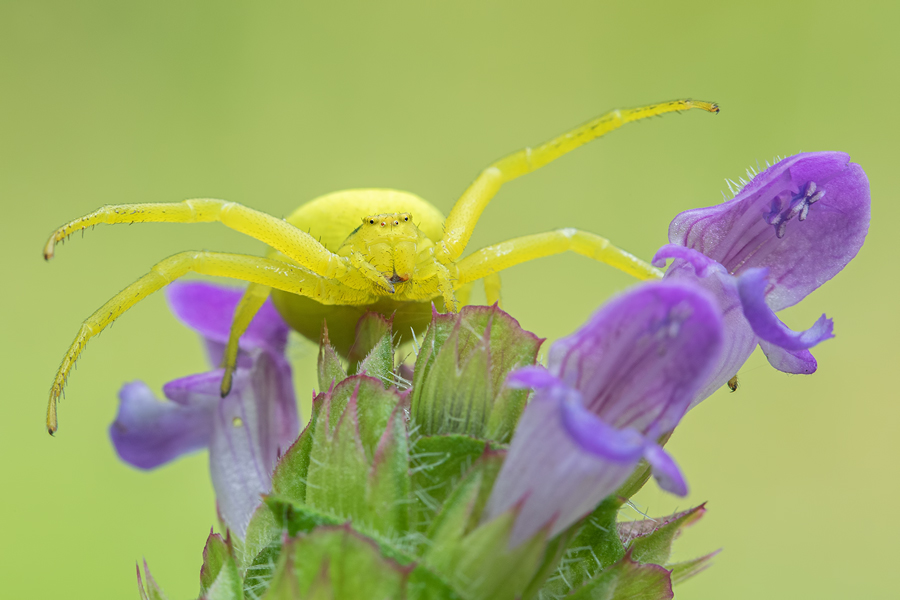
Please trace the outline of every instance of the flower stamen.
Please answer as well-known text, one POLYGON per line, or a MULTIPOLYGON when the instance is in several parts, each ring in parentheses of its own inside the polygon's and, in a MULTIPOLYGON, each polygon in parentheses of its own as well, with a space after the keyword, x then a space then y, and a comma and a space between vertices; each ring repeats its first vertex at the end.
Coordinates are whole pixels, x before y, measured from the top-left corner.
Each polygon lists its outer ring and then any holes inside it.
POLYGON ((782 212, 782 199, 777 196, 772 199, 770 209, 763 217, 764 221, 775 228, 777 238, 781 239, 785 236, 787 222, 798 215, 798 221, 805 221, 808 215, 810 206, 825 196, 825 190, 817 191, 817 184, 813 181, 808 181, 802 194, 793 194, 787 209, 782 212))

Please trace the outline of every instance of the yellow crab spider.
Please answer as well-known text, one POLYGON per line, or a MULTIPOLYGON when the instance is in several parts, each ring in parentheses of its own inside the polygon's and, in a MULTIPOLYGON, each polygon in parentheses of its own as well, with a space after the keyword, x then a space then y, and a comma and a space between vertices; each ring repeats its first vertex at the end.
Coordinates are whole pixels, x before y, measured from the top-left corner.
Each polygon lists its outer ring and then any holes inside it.
POLYGON ((609 112, 535 148, 526 148, 499 160, 484 170, 462 195, 445 219, 435 207, 411 193, 381 189, 361 189, 332 193, 305 204, 283 220, 230 201, 195 199, 174 203, 107 205, 54 231, 45 247, 43 256, 48 260, 53 257, 55 244, 76 231, 101 223, 169 222, 176 223, 218 222, 267 244, 272 249, 267 257, 197 251, 183 252, 167 258, 115 296, 83 322, 80 331, 64 357, 50 391, 46 425, 52 435, 57 429, 57 404, 68 375, 88 340, 142 299, 189 272, 231 278, 251 282, 235 311, 224 362, 223 395, 228 393, 238 350, 238 340, 270 294, 278 311, 293 328, 316 342, 326 321, 332 344, 346 356, 353 341, 355 324, 364 312, 372 310, 394 316, 394 329, 404 338, 422 330, 430 320, 432 302, 439 310, 454 311, 467 302, 471 282, 483 280, 488 303, 499 301, 499 271, 529 260, 571 250, 612 266, 641 279, 660 277, 661 272, 595 234, 573 229, 564 229, 517 238, 476 251, 460 260, 480 215, 504 183, 535 170, 578 147, 627 123, 648 117, 696 108, 717 114, 719 108, 713 103, 687 99, 609 112))

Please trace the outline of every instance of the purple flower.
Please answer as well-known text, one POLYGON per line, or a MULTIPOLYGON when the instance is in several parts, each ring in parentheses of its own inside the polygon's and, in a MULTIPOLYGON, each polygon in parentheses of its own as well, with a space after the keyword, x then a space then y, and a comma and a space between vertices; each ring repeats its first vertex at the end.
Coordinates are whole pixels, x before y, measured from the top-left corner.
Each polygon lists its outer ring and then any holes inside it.
POLYGON ((517 545, 544 528, 552 537, 595 508, 602 499, 615 491, 629 476, 642 457, 648 460, 661 487, 683 496, 688 489, 673 459, 656 443, 658 437, 676 427, 718 356, 722 342, 721 314, 709 294, 695 286, 666 282, 647 283, 607 303, 578 331, 552 345, 547 369, 532 366, 512 373, 508 384, 537 390, 521 418, 488 503, 487 518, 493 518, 514 507, 518 512, 509 544, 517 545))
MULTIPOLYGON (((272 472, 280 455, 298 436, 299 422, 289 364, 284 355, 289 328, 268 301, 256 316, 241 341, 241 349, 231 391, 224 399, 220 397, 222 368, 166 383, 163 390, 168 402, 160 402, 143 382, 138 381, 122 386, 117 418, 110 426, 110 437, 120 457, 131 465, 151 470, 188 452, 208 447, 212 480, 222 518, 233 532, 243 539, 252 513, 260 502, 260 494, 270 491, 272 472)), ((242 292, 203 283, 173 283, 167 290, 170 306, 177 317, 203 337, 212 364, 220 364, 228 336, 233 313, 242 292)))
POLYGON ((759 343, 772 366, 787 373, 813 373, 818 365, 808 349, 832 336, 833 323, 823 315, 808 331, 792 332, 773 313, 793 305, 838 273, 859 252, 869 227, 870 199, 867 177, 860 166, 849 162, 849 155, 837 152, 803 153, 783 160, 754 177, 733 200, 719 205, 682 212, 670 223, 669 244, 659 249, 653 263, 663 267, 667 258, 676 259, 664 275, 666 280, 698 283, 716 296, 725 322, 725 351, 692 404, 699 403, 734 376, 759 343))

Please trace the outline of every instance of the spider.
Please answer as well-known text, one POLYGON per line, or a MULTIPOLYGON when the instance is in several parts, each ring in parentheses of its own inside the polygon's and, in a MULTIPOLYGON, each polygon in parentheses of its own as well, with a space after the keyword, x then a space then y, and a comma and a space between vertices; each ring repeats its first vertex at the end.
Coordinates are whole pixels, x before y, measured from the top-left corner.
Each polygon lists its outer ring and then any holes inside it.
POLYGON ((284 220, 233 202, 213 199, 192 199, 181 202, 108 205, 56 229, 44 248, 44 258, 53 258, 55 244, 77 231, 102 223, 168 222, 177 223, 218 222, 267 244, 271 249, 266 257, 202 251, 181 252, 163 260, 87 318, 64 357, 50 391, 46 425, 51 436, 58 429, 57 404, 70 371, 88 341, 140 300, 189 272, 242 280, 250 283, 236 308, 223 364, 222 396, 229 392, 238 353, 238 341, 268 296, 291 327, 317 342, 325 320, 333 346, 346 357, 354 340, 356 322, 368 310, 392 316, 401 342, 423 330, 431 320, 432 309, 455 312, 468 301, 471 284, 482 279, 488 304, 499 302, 500 288, 499 271, 529 260, 570 250, 612 266, 641 279, 660 277, 661 272, 595 234, 571 228, 524 236, 484 248, 460 259, 481 214, 504 183, 535 170, 578 147, 634 120, 696 108, 718 114, 717 104, 686 99, 623 110, 613 110, 535 148, 525 148, 488 166, 459 198, 446 219, 433 205, 411 193, 385 189, 358 189, 332 193, 306 203, 284 220))

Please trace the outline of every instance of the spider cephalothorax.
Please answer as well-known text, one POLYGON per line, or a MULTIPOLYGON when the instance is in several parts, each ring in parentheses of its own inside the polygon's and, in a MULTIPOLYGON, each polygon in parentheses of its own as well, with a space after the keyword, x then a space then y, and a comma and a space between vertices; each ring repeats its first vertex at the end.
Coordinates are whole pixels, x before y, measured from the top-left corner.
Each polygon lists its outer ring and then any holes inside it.
POLYGON ((223 395, 228 393, 237 356, 238 340, 269 295, 287 323, 304 335, 317 341, 325 321, 334 346, 346 355, 352 343, 354 327, 362 314, 371 309, 394 317, 394 329, 403 337, 422 331, 430 319, 432 303, 440 310, 455 311, 468 301, 468 290, 474 281, 483 280, 488 303, 498 302, 500 286, 498 272, 521 262, 570 250, 608 264, 642 279, 661 276, 657 269, 610 244, 604 237, 575 229, 563 229, 521 237, 488 247, 461 258, 482 211, 504 183, 535 170, 570 151, 629 122, 661 114, 697 108, 718 113, 715 103, 680 100, 633 109, 612 111, 542 145, 511 154, 485 169, 458 200, 446 219, 433 205, 410 193, 377 189, 348 190, 323 196, 304 205, 283 220, 233 202, 211 199, 197 199, 180 202, 105 206, 54 231, 43 252, 46 259, 53 257, 55 244, 72 233, 100 223, 169 222, 189 223, 217 221, 266 243, 272 250, 267 257, 201 251, 181 252, 162 261, 96 311, 84 323, 65 356, 51 388, 47 417, 48 432, 57 430, 56 404, 68 375, 88 340, 143 298, 190 271, 251 282, 237 308, 224 361, 223 395))
MULTIPOLYGON (((389 285, 387 288, 378 287, 391 294, 404 292, 402 288, 398 289, 397 285, 406 282, 415 274, 417 260, 419 252, 419 246, 431 241, 415 226, 410 213, 387 213, 367 216, 362 219, 363 224, 355 229, 338 250, 339 255, 348 256, 353 252, 360 252, 364 259, 383 275, 389 285)), ((434 244, 428 244, 429 249, 434 244)))

